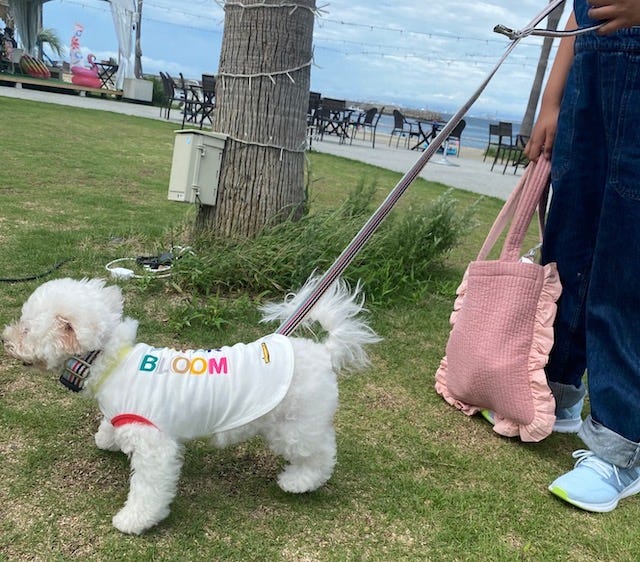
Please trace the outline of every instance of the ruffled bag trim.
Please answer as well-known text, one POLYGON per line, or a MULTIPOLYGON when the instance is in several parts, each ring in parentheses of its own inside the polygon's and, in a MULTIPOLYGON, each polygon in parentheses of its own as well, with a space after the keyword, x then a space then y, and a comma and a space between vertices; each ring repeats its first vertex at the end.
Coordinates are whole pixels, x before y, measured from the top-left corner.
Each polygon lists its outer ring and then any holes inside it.
MULTIPOLYGON (((528 358, 528 368, 529 386, 534 409, 533 421, 525 425, 518 424, 495 413, 493 430, 501 435, 509 437, 519 436, 523 442, 537 442, 551 434, 555 421, 555 401, 549 388, 544 370, 553 344, 553 324, 557 307, 556 303, 562 291, 556 264, 552 263, 543 266, 544 276, 540 296, 537 303, 531 347, 528 358)), ((444 356, 436 373, 435 390, 450 404, 470 416, 484 409, 461 401, 452 395, 447 386, 448 358, 444 356)), ((463 305, 468 283, 468 268, 459 287, 449 323, 454 326, 457 316, 463 305)))

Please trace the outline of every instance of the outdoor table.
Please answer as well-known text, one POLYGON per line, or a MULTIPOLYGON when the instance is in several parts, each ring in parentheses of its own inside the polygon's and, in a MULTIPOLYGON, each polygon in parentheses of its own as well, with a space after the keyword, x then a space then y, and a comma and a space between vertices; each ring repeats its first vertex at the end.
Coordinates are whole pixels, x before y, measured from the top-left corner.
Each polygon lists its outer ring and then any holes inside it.
POLYGON ((436 136, 438 132, 445 124, 432 120, 424 120, 416 119, 416 123, 418 127, 418 132, 417 136, 418 140, 411 149, 414 150, 423 150, 436 136))
POLYGON ((208 90, 202 85, 198 84, 190 84, 185 92, 185 97, 183 101, 183 112, 182 128, 188 122, 195 124, 199 123, 200 129, 202 129, 205 119, 212 123, 212 114, 215 107, 215 92, 208 90))
POLYGON ((353 109, 341 109, 325 108, 320 110, 318 123, 319 131, 321 138, 325 134, 329 135, 333 134, 339 137, 342 144, 346 138, 349 138, 348 130, 351 124, 350 117, 353 112, 353 109))
POLYGON ((101 82, 103 87, 107 89, 116 89, 115 84, 114 77, 118 69, 118 65, 104 62, 94 62, 98 70, 98 76, 101 82))

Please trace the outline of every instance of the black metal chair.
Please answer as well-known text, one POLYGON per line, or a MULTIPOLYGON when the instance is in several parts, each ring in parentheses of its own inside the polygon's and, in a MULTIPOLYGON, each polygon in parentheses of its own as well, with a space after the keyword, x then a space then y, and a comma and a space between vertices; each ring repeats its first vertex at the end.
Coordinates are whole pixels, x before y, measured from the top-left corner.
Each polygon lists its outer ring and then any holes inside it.
POLYGON ((309 144, 309 148, 311 148, 318 124, 318 110, 320 106, 320 102, 321 96, 320 92, 309 92, 309 104, 307 107, 307 137, 309 144))
POLYGON ((311 91, 309 93, 309 97, 307 115, 307 121, 308 123, 313 121, 314 115, 317 110, 320 106, 321 98, 321 93, 311 91))
POLYGON ((363 140, 366 140, 367 129, 369 130, 372 138, 372 148, 375 148, 375 137, 378 123, 384 111, 384 105, 379 112, 376 106, 371 108, 365 112, 364 118, 361 122, 357 124, 356 129, 352 135, 350 141, 351 144, 357 132, 357 129, 362 129, 363 133, 363 140))
POLYGON ((371 108, 364 112, 358 111, 356 117, 352 116, 350 124, 352 131, 350 137, 351 143, 356 136, 359 130, 363 129, 363 141, 366 137, 366 133, 365 126, 370 126, 377 112, 377 108, 371 108))
POLYGON ((208 119, 209 123, 212 124, 212 115, 215 108, 216 79, 215 75, 209 74, 202 74, 202 93, 203 97, 200 109, 200 128, 201 130, 205 119, 208 119))
POLYGON ((483 158, 483 162, 485 162, 490 150, 494 145, 497 148, 499 144, 499 124, 489 124, 489 137, 487 145, 485 149, 483 158))
POLYGON ((499 122, 497 131, 498 143, 491 169, 493 171, 495 165, 500 158, 501 164, 503 164, 508 153, 514 147, 513 134, 513 126, 511 122, 499 122))
POLYGON ((514 168, 514 176, 516 173, 519 166, 524 166, 528 163, 528 159, 524 153, 524 149, 529 141, 529 136, 517 134, 514 145, 509 150, 506 157, 506 160, 503 171, 503 175, 504 175, 510 163, 514 168))
POLYGON ((395 109, 393 110, 394 126, 390 134, 389 141, 389 147, 394 135, 398 135, 396 142, 396 147, 398 147, 400 138, 405 136, 405 143, 408 149, 410 139, 414 136, 418 136, 419 134, 418 130, 414 128, 414 123, 406 119, 404 115, 399 110, 395 109))
POLYGON ((314 135, 315 135, 317 126, 318 110, 320 106, 321 94, 317 92, 310 91, 306 119, 307 129, 308 147, 311 148, 314 135))
POLYGON ((160 75, 163 88, 163 102, 160 108, 160 114, 161 116, 164 109, 165 118, 169 120, 170 112, 171 108, 175 100, 177 99, 175 85, 173 81, 169 75, 161 71, 160 75))
POLYGON ((182 91, 183 101, 184 105, 182 111, 183 116, 182 123, 182 128, 184 128, 185 122, 196 123, 200 112, 201 101, 197 93, 187 85, 187 83, 181 71, 179 74, 179 85, 182 91))

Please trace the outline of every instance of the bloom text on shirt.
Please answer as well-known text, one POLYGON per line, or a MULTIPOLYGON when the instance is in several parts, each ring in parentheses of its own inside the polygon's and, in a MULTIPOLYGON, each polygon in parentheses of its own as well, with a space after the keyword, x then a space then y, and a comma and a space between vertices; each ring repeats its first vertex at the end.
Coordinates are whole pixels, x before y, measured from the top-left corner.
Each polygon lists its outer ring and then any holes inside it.
POLYGON ((204 352, 200 355, 194 355, 190 357, 185 355, 177 354, 166 357, 161 354, 157 355, 151 353, 143 355, 138 370, 143 372, 161 374, 183 374, 200 375, 207 374, 211 375, 218 374, 228 374, 228 361, 226 356, 222 355, 208 355, 204 352))

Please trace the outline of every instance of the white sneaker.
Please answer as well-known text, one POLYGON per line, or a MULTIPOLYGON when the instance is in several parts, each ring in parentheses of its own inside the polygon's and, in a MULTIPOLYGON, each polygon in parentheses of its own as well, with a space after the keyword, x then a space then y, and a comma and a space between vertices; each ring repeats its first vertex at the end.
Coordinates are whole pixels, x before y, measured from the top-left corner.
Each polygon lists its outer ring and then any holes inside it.
POLYGON ((573 453, 573 457, 578 459, 573 470, 556 479, 549 487, 549 491, 563 500, 584 510, 595 512, 609 512, 616 508, 620 499, 634 495, 640 492, 640 467, 634 467, 627 469, 620 468, 600 458, 590 451, 586 450, 578 450, 573 453))

